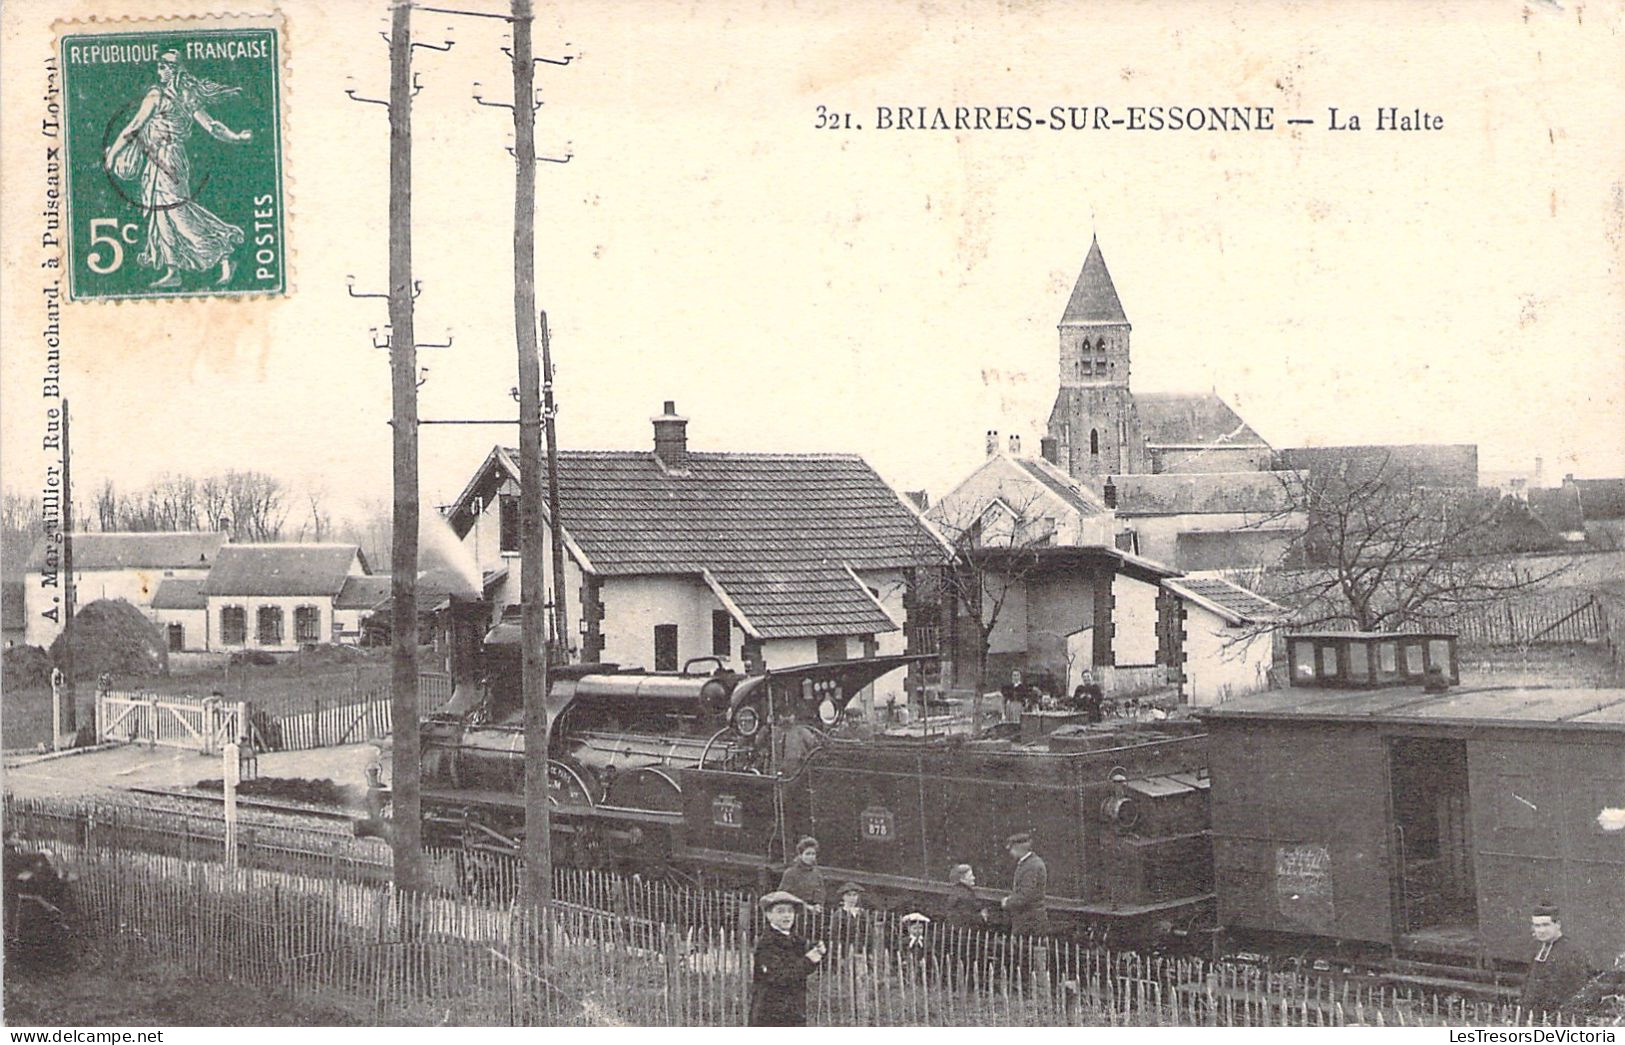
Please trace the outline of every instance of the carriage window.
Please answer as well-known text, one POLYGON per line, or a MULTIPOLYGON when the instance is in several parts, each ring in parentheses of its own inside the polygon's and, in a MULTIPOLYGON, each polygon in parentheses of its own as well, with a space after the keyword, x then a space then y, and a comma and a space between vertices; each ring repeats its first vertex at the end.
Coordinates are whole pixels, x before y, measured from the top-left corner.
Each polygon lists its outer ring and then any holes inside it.
POLYGON ((1369 647, 1363 643, 1355 642, 1348 645, 1349 663, 1348 667, 1351 678, 1355 680, 1367 680, 1370 674, 1369 647))
POLYGON ((1397 672, 1397 644, 1390 642, 1382 642, 1378 648, 1378 659, 1380 672, 1385 675, 1391 675, 1397 672))
POLYGON ((1429 640, 1428 647, 1428 661, 1430 665, 1438 667, 1447 675, 1451 674, 1449 642, 1441 639, 1429 640))
POLYGON ((1338 662, 1337 647, 1333 645, 1327 645, 1320 648, 1320 674, 1322 678, 1330 678, 1338 675, 1338 662))
POLYGON ((1418 677, 1424 673, 1424 652, 1422 646, 1417 644, 1408 644, 1405 648, 1405 674, 1418 677))
POLYGON ((1315 675, 1314 648, 1310 642, 1294 642, 1292 652, 1292 677, 1295 682, 1305 683, 1313 681, 1315 675))

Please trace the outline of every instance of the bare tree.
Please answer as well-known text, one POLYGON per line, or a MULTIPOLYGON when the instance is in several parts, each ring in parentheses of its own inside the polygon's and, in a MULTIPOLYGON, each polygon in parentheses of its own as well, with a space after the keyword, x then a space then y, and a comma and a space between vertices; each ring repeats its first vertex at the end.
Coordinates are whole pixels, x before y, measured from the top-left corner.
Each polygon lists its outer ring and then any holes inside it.
POLYGON ((1035 550, 1054 543, 1054 523, 1034 511, 1042 496, 1035 491, 1013 504, 1004 499, 982 503, 968 503, 959 510, 933 509, 932 520, 957 551, 956 559, 941 573, 945 593, 958 608, 955 618, 972 628, 976 657, 976 676, 979 689, 986 689, 993 681, 988 676, 988 664, 993 638, 1011 598, 1040 572, 1040 557, 1035 550))
POLYGON ((43 511, 39 496, 24 495, 8 489, 0 498, 0 559, 8 576, 20 576, 34 544, 43 532, 43 511))
POLYGON ((299 541, 308 540, 318 543, 331 539, 335 534, 335 528, 332 516, 325 506, 326 492, 324 488, 318 485, 306 489, 304 498, 308 511, 308 516, 300 523, 296 536, 299 541))
POLYGON ((94 493, 93 498, 99 529, 104 532, 113 531, 119 529, 119 498, 112 480, 108 478, 103 480, 94 493))
POLYGON ((227 512, 232 521, 233 532, 242 540, 256 542, 280 540, 287 513, 287 489, 281 481, 267 474, 253 471, 240 472, 231 471, 223 475, 227 512))
POLYGON ((1567 561, 1554 564, 1517 558, 1519 544, 1509 537, 1509 511, 1497 493, 1472 489, 1431 487, 1411 468, 1385 456, 1343 459, 1306 472, 1280 472, 1284 495, 1279 517, 1298 513, 1309 521, 1300 546, 1292 551, 1302 565, 1264 571, 1249 580, 1263 593, 1293 610, 1293 627, 1353 627, 1362 631, 1437 626, 1461 610, 1501 601, 1545 584, 1567 569, 1567 561))

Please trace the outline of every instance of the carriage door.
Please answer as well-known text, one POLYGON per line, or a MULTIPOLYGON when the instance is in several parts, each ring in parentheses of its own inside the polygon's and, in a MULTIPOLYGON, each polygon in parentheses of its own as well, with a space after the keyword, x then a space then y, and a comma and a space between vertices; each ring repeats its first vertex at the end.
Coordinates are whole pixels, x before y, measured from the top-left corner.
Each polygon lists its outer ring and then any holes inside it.
POLYGON ((1389 740, 1394 882, 1399 914, 1398 932, 1438 937, 1435 942, 1469 943, 1478 926, 1468 795, 1468 761, 1465 741, 1450 739, 1396 738, 1389 740))

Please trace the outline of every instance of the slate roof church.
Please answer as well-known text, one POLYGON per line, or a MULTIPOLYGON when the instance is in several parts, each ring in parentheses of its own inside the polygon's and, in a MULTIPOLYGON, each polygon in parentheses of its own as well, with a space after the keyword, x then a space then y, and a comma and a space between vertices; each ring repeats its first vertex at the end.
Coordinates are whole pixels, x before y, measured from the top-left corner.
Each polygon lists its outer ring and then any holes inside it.
POLYGON ((1134 394, 1130 389, 1131 325, 1119 298, 1096 238, 1091 245, 1060 322, 1059 390, 1047 424, 1046 454, 1075 478, 1099 491, 1110 476, 1163 472, 1228 473, 1270 470, 1275 451, 1215 393, 1134 394))

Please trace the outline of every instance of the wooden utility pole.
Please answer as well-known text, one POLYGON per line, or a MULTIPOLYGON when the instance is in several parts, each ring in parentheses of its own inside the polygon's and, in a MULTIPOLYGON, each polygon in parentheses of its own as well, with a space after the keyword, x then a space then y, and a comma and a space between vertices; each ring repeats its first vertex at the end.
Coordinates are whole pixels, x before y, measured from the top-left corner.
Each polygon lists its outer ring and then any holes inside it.
POLYGON ((554 642, 551 651, 551 664, 567 663, 570 633, 566 601, 564 546, 558 482, 558 461, 555 407, 548 318, 545 310, 539 314, 542 376, 543 411, 548 469, 548 509, 551 522, 550 539, 553 574, 552 606, 554 619, 553 630, 554 642))
POLYGON ((416 581, 418 561, 419 495, 417 376, 412 267, 411 188, 411 8, 407 0, 394 0, 390 39, 390 96, 389 299, 393 442, 392 651, 392 780, 394 881, 400 890, 416 890, 422 886, 420 740, 418 730, 416 581))
POLYGON ((63 656, 61 666, 64 675, 60 717, 55 725, 51 746, 56 747, 58 737, 66 738, 66 743, 72 746, 77 733, 74 646, 75 617, 77 596, 73 552, 73 509, 71 473, 70 417, 68 399, 62 401, 62 497, 61 520, 63 540, 62 568, 63 572, 63 656))
POLYGON ((531 904, 539 908, 551 902, 551 867, 548 768, 549 726, 546 700, 548 689, 548 648, 546 620, 542 499, 541 405, 534 276, 535 222, 534 65, 532 50, 533 15, 530 0, 512 0, 512 61, 515 165, 514 308, 520 406, 522 667, 525 745, 525 896, 531 904))

